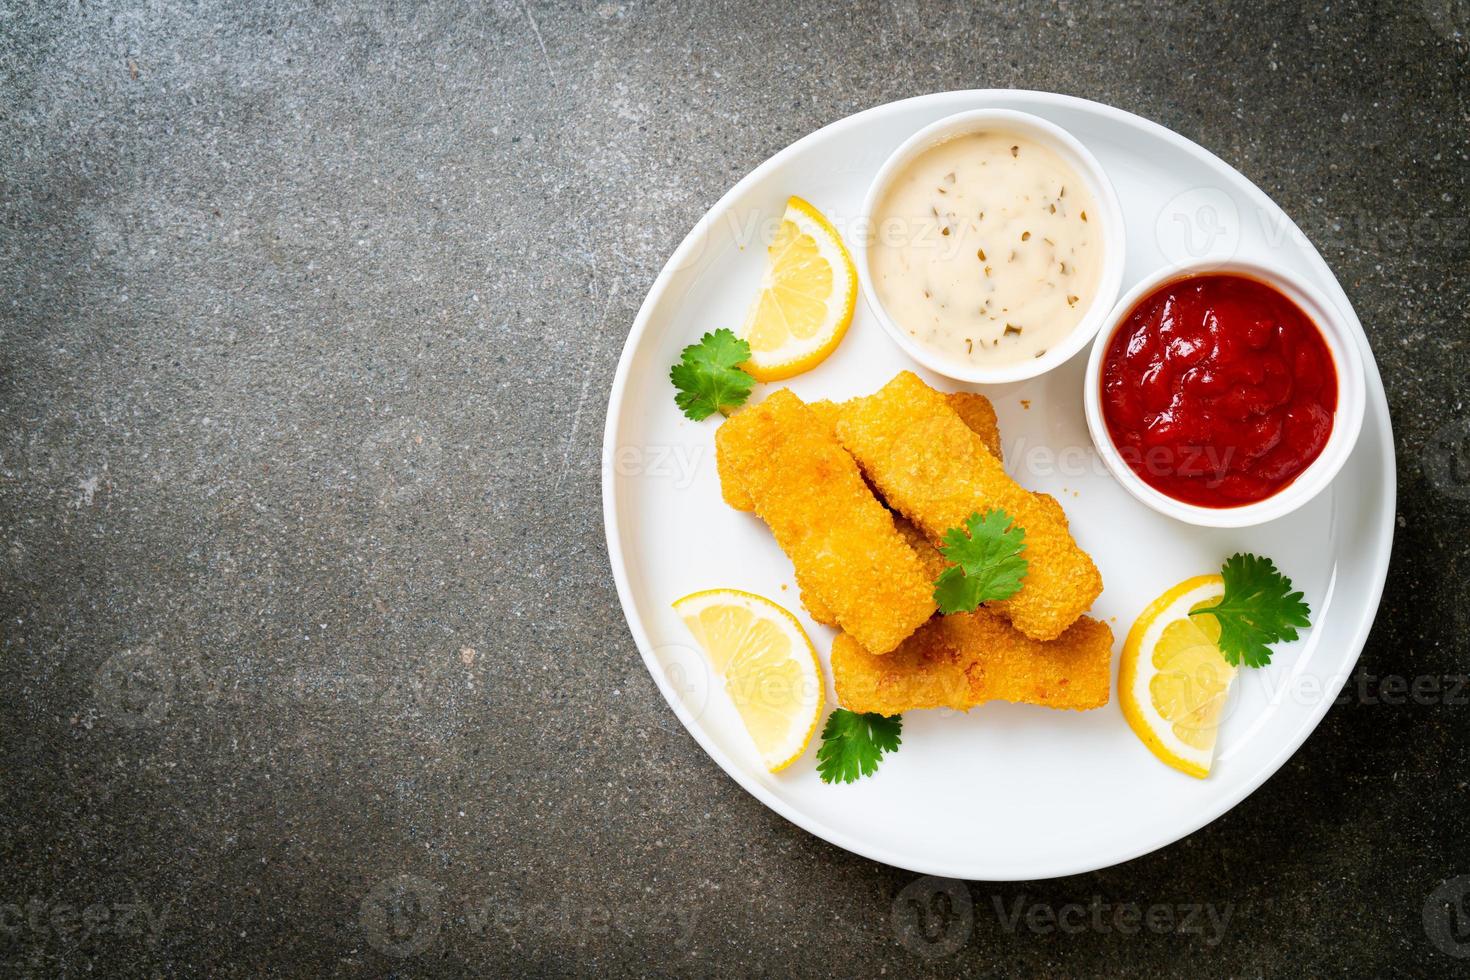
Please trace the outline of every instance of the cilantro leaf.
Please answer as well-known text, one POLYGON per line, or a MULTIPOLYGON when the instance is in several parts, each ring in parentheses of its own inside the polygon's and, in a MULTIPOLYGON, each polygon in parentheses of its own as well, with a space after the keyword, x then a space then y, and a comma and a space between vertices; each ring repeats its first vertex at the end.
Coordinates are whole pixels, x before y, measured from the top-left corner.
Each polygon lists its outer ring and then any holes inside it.
POLYGON ((934 599, 942 614, 973 611, 983 602, 1008 598, 1020 590, 1029 562, 1020 555, 1024 547, 1024 529, 1014 525, 1005 510, 991 509, 982 514, 976 512, 967 519, 963 528, 952 528, 946 532, 939 550, 948 559, 956 564, 946 569, 936 580, 934 599))
POLYGON ((750 394, 754 379, 738 366, 750 358, 751 351, 748 343, 738 337, 729 329, 721 328, 703 336, 698 343, 683 349, 680 362, 671 368, 670 379, 679 391, 675 402, 688 418, 699 422, 717 411, 723 411, 743 404, 750 394))
POLYGON ((883 753, 896 751, 901 743, 902 716, 886 717, 876 713, 859 714, 839 707, 831 713, 822 731, 822 743, 817 753, 819 775, 824 783, 850 783, 875 772, 883 753))
POLYGON ((1236 553, 1225 562, 1220 571, 1224 580, 1224 596, 1218 605, 1197 610, 1196 615, 1213 614, 1220 626, 1219 649, 1229 663, 1257 667, 1269 664, 1272 653, 1268 644, 1298 639, 1297 629, 1310 627, 1310 609, 1301 592, 1292 592, 1291 580, 1278 571, 1272 560, 1247 553, 1236 553))

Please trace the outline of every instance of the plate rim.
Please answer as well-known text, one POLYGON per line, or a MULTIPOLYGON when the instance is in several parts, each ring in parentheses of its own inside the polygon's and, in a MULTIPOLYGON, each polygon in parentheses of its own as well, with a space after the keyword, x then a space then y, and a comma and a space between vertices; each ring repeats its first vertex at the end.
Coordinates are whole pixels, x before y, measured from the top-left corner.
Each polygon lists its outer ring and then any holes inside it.
POLYGON ((1391 560, 1397 497, 1396 450, 1383 380, 1362 324, 1335 273, 1289 215, 1254 182, 1216 154, 1166 126, 1129 111, 1081 97, 1030 89, 990 88, 936 92, 879 104, 830 122, 775 152, 735 183, 695 223, 660 270, 638 310, 617 363, 604 422, 601 475, 604 533, 620 607, 644 664, 668 706, 695 741, 732 780, 768 808, 812 835, 867 859, 920 874, 985 881, 1043 880, 1096 871, 1124 863, 1179 842, 1222 816, 1267 782, 1317 729, 1351 675, 1376 620, 1391 560), (868 117, 902 106, 949 100, 981 103, 1018 96, 1031 97, 1039 104, 1086 112, 1143 129, 1210 165, 1222 167, 1236 176, 1256 203, 1280 214, 1294 231, 1309 263, 1333 285, 1328 293, 1342 305, 1362 351, 1369 390, 1367 407, 1383 431, 1384 507, 1390 517, 1378 532, 1374 550, 1382 557, 1370 574, 1371 603, 1365 603, 1350 644, 1353 651, 1346 670, 1333 678, 1306 724, 1242 785, 1183 824, 1181 831, 1121 849, 1100 861, 1064 864, 1027 874, 987 875, 982 868, 947 866, 909 858, 851 836, 784 802, 743 772, 700 728, 685 710, 652 653, 654 646, 634 608, 617 513, 616 481, 608 462, 617 454, 616 436, 634 355, 673 276, 684 266, 711 217, 723 213, 748 187, 825 135, 862 124, 868 117))

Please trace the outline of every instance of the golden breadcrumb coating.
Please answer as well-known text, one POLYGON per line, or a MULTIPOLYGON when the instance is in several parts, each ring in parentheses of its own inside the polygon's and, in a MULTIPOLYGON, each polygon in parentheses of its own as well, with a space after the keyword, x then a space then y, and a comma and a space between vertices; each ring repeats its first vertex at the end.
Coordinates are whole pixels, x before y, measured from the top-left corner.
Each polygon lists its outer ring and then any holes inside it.
POLYGON ((889 505, 907 517, 937 546, 948 529, 960 526, 973 513, 1001 507, 1024 531, 1028 569, 1021 590, 1011 598, 991 605, 1008 616, 1017 629, 1035 639, 1050 640, 1059 636, 1088 609, 1102 590, 1101 578, 1091 558, 1076 545, 1056 501, 1043 501, 1014 482, 981 438, 964 423, 945 397, 905 370, 874 395, 847 402, 840 407, 836 434, 889 505))
POLYGON ((921 531, 905 518, 900 515, 895 517, 895 524, 901 535, 918 556, 925 571, 925 575, 932 581, 936 581, 950 564, 921 531))
POLYGON ((717 435, 716 440, 716 463, 722 497, 726 504, 738 511, 749 512, 754 510, 754 503, 739 477, 728 454, 717 435))
POLYGON ((895 528, 892 515, 875 498, 850 457, 806 405, 787 389, 780 389, 760 403, 738 411, 716 431, 717 448, 727 456, 727 472, 737 475, 754 506, 794 565, 801 587, 817 597, 839 625, 875 655, 890 651, 935 613, 932 581, 926 577, 920 561, 895 528))
POLYGON ((871 655, 846 633, 836 638, 830 659, 838 701, 848 710, 893 715, 917 709, 944 707, 965 710, 988 701, 1002 700, 1062 709, 1086 710, 1103 706, 1109 701, 1112 633, 1107 624, 1082 616, 1053 641, 1038 641, 1021 634, 1001 614, 984 608, 975 612, 936 617, 893 651, 881 657, 871 655))
MULTIPOLYGON (((968 392, 956 392, 947 396, 950 403, 970 427, 985 440, 987 447, 1000 459, 1001 455, 1000 434, 993 406, 985 396, 968 392)), ((716 458, 723 500, 734 509, 747 512, 754 509, 754 505, 717 439, 716 458)), ((947 565, 925 538, 905 520, 898 518, 897 523, 911 545, 921 541, 924 550, 919 552, 920 558, 930 562, 927 566, 934 579, 947 565)), ((824 625, 837 626, 835 615, 797 575, 800 600, 814 621, 824 625)), ((819 425, 834 433, 840 404, 826 400, 807 403, 819 425)))
MULTIPOLYGON (((984 395, 970 392, 955 392, 946 396, 950 404, 970 428, 980 436, 997 459, 1003 459, 1000 434, 996 414, 992 404, 984 395)), ((734 509, 746 512, 753 510, 753 503, 738 479, 738 475, 732 473, 729 462, 717 443, 716 460, 723 500, 734 509)), ((823 400, 807 404, 825 428, 834 430, 842 403, 823 400)))
POLYGON ((797 573, 796 580, 800 601, 811 617, 817 623, 832 627, 839 627, 836 615, 817 594, 813 589, 807 587, 801 575, 797 573))
POLYGON ((1000 433, 996 413, 990 400, 983 395, 970 392, 954 392, 946 395, 946 400, 970 429, 980 436, 986 446, 997 459, 1003 461, 1000 433))
POLYGON ((820 400, 813 402, 807 403, 817 423, 827 432, 832 433, 835 439, 835 428, 841 404, 830 400, 820 400))

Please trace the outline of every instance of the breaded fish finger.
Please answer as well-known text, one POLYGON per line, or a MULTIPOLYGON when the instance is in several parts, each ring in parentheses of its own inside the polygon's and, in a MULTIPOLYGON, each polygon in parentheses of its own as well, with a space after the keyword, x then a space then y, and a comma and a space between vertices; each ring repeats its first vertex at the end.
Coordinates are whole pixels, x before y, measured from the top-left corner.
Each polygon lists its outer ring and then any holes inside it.
MULTIPOLYGON (((970 427, 985 440, 987 447, 1000 459, 1001 455, 1000 435, 993 406, 984 395, 966 392, 955 392, 946 397, 970 427)), ((731 469, 727 454, 717 441, 716 455, 722 495, 728 505, 738 510, 749 511, 753 509, 753 503, 731 469)), ((900 516, 895 522, 901 532, 925 562, 926 572, 932 580, 936 578, 948 564, 925 538, 900 516)), ((838 626, 835 615, 798 574, 796 578, 801 602, 815 622, 825 625, 838 626)), ((817 421, 824 429, 835 430, 840 403, 824 400, 807 404, 817 421)))
MULTIPOLYGON (((967 393, 955 393, 948 396, 951 405, 965 408, 961 415, 987 442, 999 459, 1000 450, 999 431, 995 424, 995 413, 988 400, 982 395, 967 393)), ((933 582, 949 564, 912 524, 901 516, 895 516, 895 524, 901 534, 915 550, 925 568, 925 574, 933 582)), ((801 602, 815 622, 836 627, 837 621, 833 613, 811 589, 807 588, 798 574, 797 583, 801 602)), ((807 404, 823 428, 834 431, 840 404, 829 401, 820 401, 807 404)), ((724 488, 723 492, 727 502, 730 498, 729 490, 724 488)), ((728 483, 722 475, 722 488, 728 483)))
POLYGON ((1062 709, 1086 710, 1103 706, 1109 701, 1113 634, 1107 624, 1082 616, 1056 640, 1040 641, 1025 637, 998 613, 983 607, 975 612, 936 617, 893 651, 879 658, 868 653, 848 634, 838 635, 831 654, 832 673, 839 702, 848 710, 893 715, 916 709, 943 707, 965 710, 988 701, 1002 700, 1062 709))
MULTIPOLYGON (((920 560, 927 578, 937 582, 938 578, 951 564, 917 527, 901 515, 894 515, 895 527, 920 560)), ((797 583, 801 601, 808 612, 816 622, 830 626, 838 626, 834 616, 809 589, 804 587, 798 574, 797 583)), ((1047 507, 1053 510, 1062 522, 1066 523, 1066 517, 1058 502, 1049 495, 1038 492, 1035 497, 1047 507)))
POLYGON ((852 459, 804 403, 788 390, 782 388, 758 404, 738 411, 716 433, 717 446, 726 456, 728 474, 739 480, 796 570, 801 587, 816 595, 842 628, 876 655, 890 651, 934 614, 933 585, 915 554, 895 529, 892 516, 873 495, 852 459))
MULTIPOLYGON (((997 459, 1003 459, 997 417, 992 404, 984 395, 970 392, 955 392, 947 395, 947 400, 969 427, 979 435, 997 459)), ((753 509, 753 503, 744 489, 728 472, 728 464, 717 443, 716 462, 720 479, 722 498, 734 509, 747 512, 753 509)), ((807 404, 823 425, 834 428, 842 404, 825 400, 807 404)))
POLYGON ((1054 640, 1084 613, 1102 591, 1101 578, 1090 557, 1076 545, 1059 507, 1041 500, 1009 478, 998 460, 941 395, 910 372, 902 372, 876 394, 844 403, 839 412, 836 434, 889 505, 911 520, 937 546, 948 529, 960 526, 972 514, 1000 507, 1025 531, 1025 553, 1029 566, 1021 589, 1014 597, 992 605, 1007 615, 1018 630, 1035 639, 1054 640))

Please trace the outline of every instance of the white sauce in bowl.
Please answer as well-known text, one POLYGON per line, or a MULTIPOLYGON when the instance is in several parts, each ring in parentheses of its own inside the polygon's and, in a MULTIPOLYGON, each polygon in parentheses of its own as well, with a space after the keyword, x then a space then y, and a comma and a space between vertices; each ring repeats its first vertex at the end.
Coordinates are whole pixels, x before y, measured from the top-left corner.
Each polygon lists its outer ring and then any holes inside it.
POLYGON ((874 212, 868 266, 877 295, 892 320, 919 343, 965 365, 1010 365, 1040 357, 1074 329, 1093 303, 1103 263, 1103 236, 1095 201, 1083 179, 1050 148, 1017 133, 996 130, 957 136, 922 152, 894 175, 874 212))

